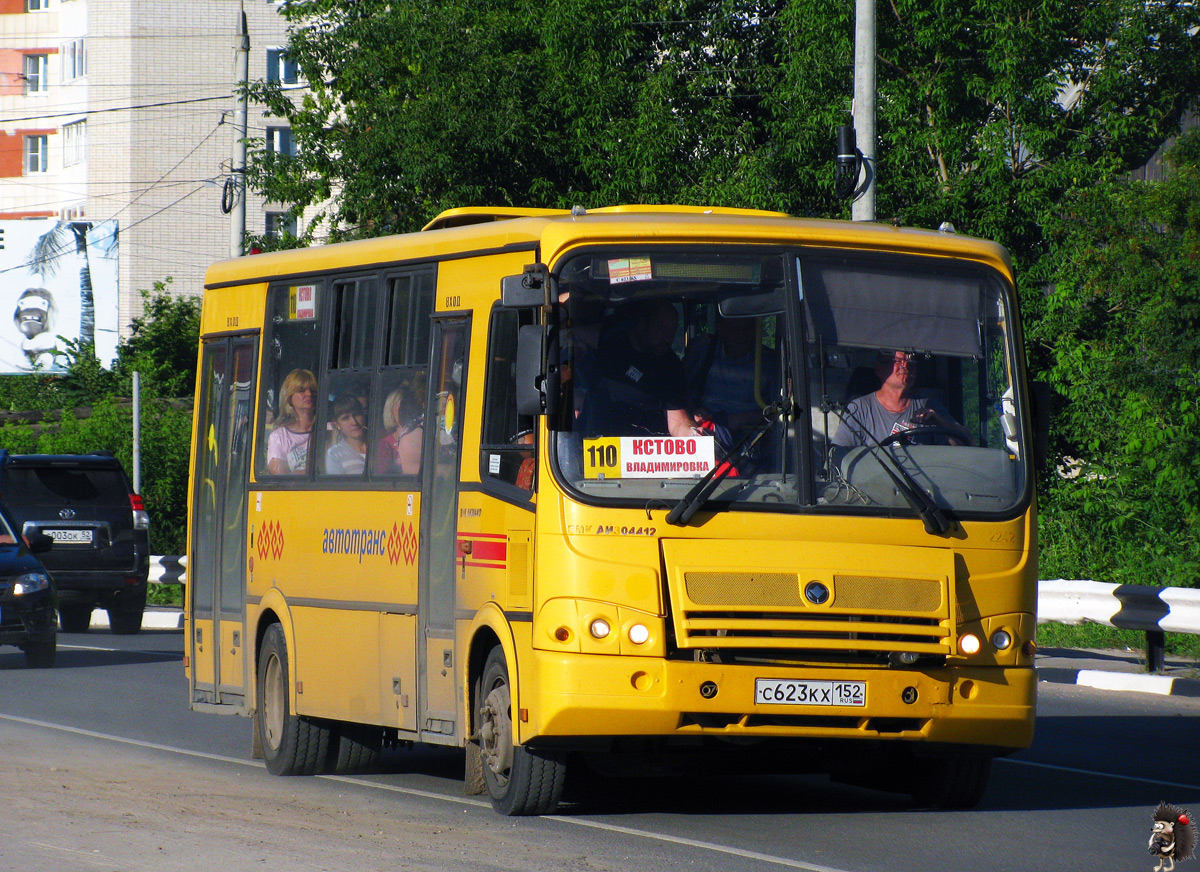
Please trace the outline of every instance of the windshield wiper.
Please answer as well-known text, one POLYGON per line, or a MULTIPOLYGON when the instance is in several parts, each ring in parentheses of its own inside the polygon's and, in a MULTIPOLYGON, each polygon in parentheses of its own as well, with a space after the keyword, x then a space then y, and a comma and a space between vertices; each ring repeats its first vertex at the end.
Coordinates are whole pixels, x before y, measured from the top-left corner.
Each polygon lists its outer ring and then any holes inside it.
POLYGON ((706 473, 671 510, 666 517, 666 523, 683 527, 707 501, 719 483, 735 469, 738 462, 749 457, 751 452, 783 409, 783 401, 778 401, 763 408, 763 419, 748 433, 742 439, 726 457, 706 473))
POLYGON ((834 404, 826 401, 826 405, 846 424, 847 416, 857 424, 863 435, 873 443, 865 445, 900 493, 921 518, 926 532, 932 535, 944 535, 954 529, 954 523, 929 493, 925 491, 892 453, 886 450, 882 444, 845 404, 834 404))

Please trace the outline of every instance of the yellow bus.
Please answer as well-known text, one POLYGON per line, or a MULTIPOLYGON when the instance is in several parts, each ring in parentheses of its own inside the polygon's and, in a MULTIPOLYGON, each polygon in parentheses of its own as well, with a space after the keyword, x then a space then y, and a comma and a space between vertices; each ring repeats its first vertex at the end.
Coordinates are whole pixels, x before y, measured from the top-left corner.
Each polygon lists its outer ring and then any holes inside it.
POLYGON ((445 212, 419 233, 240 258, 215 264, 206 275, 191 481, 186 665, 192 709, 254 717, 255 750, 275 775, 346 772, 376 763, 384 748, 416 742, 465 748, 467 792, 486 793, 501 814, 545 814, 557 808, 567 772, 704 770, 726 760, 775 772, 810 771, 911 794, 920 805, 969 808, 982 798, 993 757, 1028 746, 1033 735, 1036 548, 1033 423, 1010 260, 997 244, 938 232, 713 207, 622 206, 574 211, 467 208, 445 212))

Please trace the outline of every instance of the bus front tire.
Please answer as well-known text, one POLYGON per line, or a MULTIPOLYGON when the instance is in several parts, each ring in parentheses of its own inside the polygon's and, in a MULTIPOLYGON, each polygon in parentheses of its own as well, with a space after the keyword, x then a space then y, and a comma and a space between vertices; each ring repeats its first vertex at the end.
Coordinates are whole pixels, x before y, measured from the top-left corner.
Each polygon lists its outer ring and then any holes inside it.
POLYGON ((331 731, 327 726, 308 718, 290 713, 289 706, 290 681, 287 648, 283 632, 279 624, 273 624, 265 633, 259 656, 258 670, 256 718, 267 770, 275 775, 312 775, 321 771, 329 756, 331 731))
POLYGON ((562 755, 515 744, 512 716, 510 682, 509 674, 502 649, 497 646, 489 653, 479 681, 475 703, 484 786, 495 810, 506 816, 550 814, 557 807, 565 780, 566 766, 562 755))

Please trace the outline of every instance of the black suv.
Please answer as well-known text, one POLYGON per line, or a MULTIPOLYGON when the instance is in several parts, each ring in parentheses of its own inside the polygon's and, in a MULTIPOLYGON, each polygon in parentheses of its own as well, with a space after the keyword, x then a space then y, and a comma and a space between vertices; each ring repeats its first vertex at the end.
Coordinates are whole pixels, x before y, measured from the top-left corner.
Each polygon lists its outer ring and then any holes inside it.
POLYGON ((15 521, 0 507, 0 645, 14 645, 23 649, 27 664, 32 667, 53 667, 56 657, 56 636, 55 591, 52 579, 31 551, 46 552, 51 548, 51 540, 43 536, 35 537, 28 548, 15 531, 15 521))
POLYGON ((0 495, 28 541, 42 533, 54 542, 42 561, 57 586, 59 619, 64 632, 84 632, 89 628, 92 610, 98 606, 107 610, 113 634, 139 633, 145 606, 149 565, 149 517, 118 460, 104 451, 85 455, 16 455, 0 450, 0 495))

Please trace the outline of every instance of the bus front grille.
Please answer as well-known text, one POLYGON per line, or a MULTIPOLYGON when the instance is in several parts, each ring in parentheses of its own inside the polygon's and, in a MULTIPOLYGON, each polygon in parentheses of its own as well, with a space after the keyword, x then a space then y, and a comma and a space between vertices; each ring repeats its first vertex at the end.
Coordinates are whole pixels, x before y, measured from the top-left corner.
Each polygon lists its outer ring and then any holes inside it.
POLYGON ((674 616, 676 643, 682 649, 737 649, 743 652, 754 651, 887 653, 899 651, 942 656, 952 653, 954 627, 947 580, 866 575, 832 574, 815 580, 796 573, 684 571, 681 588, 676 589, 674 616), (814 596, 806 596, 805 585, 820 584, 814 596))

